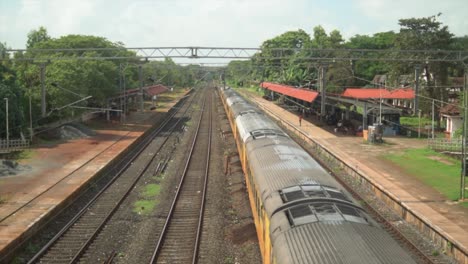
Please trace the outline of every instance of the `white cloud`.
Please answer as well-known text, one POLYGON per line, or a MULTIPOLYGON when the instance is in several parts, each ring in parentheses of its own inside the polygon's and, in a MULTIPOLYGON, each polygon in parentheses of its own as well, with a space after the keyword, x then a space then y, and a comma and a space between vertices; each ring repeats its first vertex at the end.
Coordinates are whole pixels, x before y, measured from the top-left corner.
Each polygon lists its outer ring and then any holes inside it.
MULTIPOLYGON (((57 37, 68 34, 86 34, 103 36, 112 41, 122 41, 128 46, 198 46, 257 47, 265 40, 290 30, 304 29, 311 34, 314 26, 321 24, 328 32, 334 29, 340 30, 343 36, 348 38, 356 34, 372 34, 378 32, 399 29, 398 18, 430 16, 442 12, 441 21, 448 25, 451 31, 458 35, 468 35, 468 20, 464 19, 468 4, 466 0, 437 1, 433 0, 376 0, 328 1, 293 0, 289 1, 279 0, 147 0, 70 0, 66 1, 56 0, 20 0, 10 12, 0 14, 0 41, 7 42, 9 46, 20 48, 25 46, 27 33, 31 30, 43 25, 48 29, 50 35, 57 37)), ((2 9, 4 0, 0 0, 2 9)))

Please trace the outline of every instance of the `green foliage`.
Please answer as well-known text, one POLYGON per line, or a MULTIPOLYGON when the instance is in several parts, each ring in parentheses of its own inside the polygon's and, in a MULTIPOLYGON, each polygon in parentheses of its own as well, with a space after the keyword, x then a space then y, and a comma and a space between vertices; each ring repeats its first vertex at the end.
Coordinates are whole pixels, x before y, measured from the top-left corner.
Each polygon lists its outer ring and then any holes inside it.
POLYGON ((148 215, 148 214, 152 212, 154 208, 157 204, 157 201, 155 200, 139 200, 134 203, 133 211, 138 214, 148 215))
POLYGON ((419 117, 415 116, 417 117, 400 117, 400 123, 401 125, 407 127, 405 126, 417 127, 419 126, 419 122, 421 122, 421 125, 422 127, 426 125, 431 125, 432 121, 433 120, 422 116, 420 120, 419 117))
POLYGON ((28 37, 27 41, 27 45, 26 45, 28 49, 31 48, 35 48, 36 44, 50 40, 51 38, 48 34, 46 28, 45 28, 42 26, 40 26, 38 30, 32 30, 28 33, 27 37, 28 37))

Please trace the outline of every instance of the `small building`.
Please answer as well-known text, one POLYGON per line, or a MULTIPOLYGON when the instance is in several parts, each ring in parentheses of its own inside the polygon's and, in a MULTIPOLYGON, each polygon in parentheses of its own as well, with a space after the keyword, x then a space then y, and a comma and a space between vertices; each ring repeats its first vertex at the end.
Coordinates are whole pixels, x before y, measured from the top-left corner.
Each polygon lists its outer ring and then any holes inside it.
POLYGON ((440 113, 442 121, 446 123, 446 128, 445 132, 446 138, 453 138, 454 134, 457 129, 461 128, 463 124, 463 120, 460 112, 460 108, 458 106, 458 102, 453 102, 455 103, 448 104, 443 107, 440 109, 440 113))

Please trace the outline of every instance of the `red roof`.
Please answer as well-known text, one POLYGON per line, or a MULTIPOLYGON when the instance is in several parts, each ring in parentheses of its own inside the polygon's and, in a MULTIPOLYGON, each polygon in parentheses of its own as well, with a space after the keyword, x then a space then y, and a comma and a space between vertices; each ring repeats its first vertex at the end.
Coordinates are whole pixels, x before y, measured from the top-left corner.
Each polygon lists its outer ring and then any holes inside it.
POLYGON ((297 88, 290 86, 278 84, 271 83, 267 82, 264 82, 260 84, 262 88, 266 89, 282 94, 302 100, 308 102, 313 102, 316 98, 318 96, 318 92, 297 88))
MULTIPOLYGON (((170 89, 166 87, 166 86, 158 84, 158 85, 149 86, 143 87, 143 90, 147 95, 152 96, 157 95, 166 91, 170 89)), ((126 94, 129 95, 135 94, 139 92, 140 90, 140 88, 135 88, 137 89, 132 89, 126 90, 126 94)), ((120 92, 121 96, 123 93, 124 92, 120 92)))
POLYGON ((161 93, 165 92, 170 89, 162 85, 155 85, 151 86, 142 88, 145 89, 146 93, 151 96, 157 95, 161 93))
POLYGON ((393 90, 389 90, 382 88, 373 89, 357 88, 347 88, 341 96, 362 99, 380 99, 378 98, 387 99, 414 99, 415 95, 414 90, 410 88, 404 88, 393 90))

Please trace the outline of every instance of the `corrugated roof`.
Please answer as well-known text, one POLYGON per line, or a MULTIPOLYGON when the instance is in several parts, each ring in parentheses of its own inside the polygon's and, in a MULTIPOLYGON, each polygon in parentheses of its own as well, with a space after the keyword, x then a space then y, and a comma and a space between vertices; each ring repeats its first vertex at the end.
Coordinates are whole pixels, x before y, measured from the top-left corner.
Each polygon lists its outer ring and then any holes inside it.
POLYGON ((146 87, 142 88, 145 89, 146 93, 151 96, 157 95, 161 93, 165 92, 169 90, 170 89, 163 85, 155 85, 146 87))
POLYGON ((458 102, 454 102, 456 103, 444 105, 441 109, 440 107, 440 113, 443 114, 453 116, 460 116, 460 109, 457 104, 458 104, 458 102))
POLYGON ((317 263, 323 264, 328 263, 402 263, 415 263, 407 253, 389 236, 382 229, 372 226, 339 221, 330 221, 325 223, 321 222, 304 225, 296 227, 280 235, 284 239, 274 240, 273 242, 276 252, 281 253, 289 253, 291 256, 279 256, 278 262, 288 259, 291 263, 302 263, 306 264, 317 263), (287 251, 276 250, 280 247, 287 247, 287 251), (287 244, 280 243, 283 241, 287 244))
POLYGON ((263 82, 261 85, 262 88, 266 89, 282 94, 302 100, 308 102, 313 102, 316 98, 318 96, 318 92, 297 88, 290 86, 272 83, 267 82, 263 82))
POLYGON ((382 88, 373 89, 357 88, 347 88, 341 96, 354 98, 359 99, 380 99, 378 98, 387 99, 414 99, 415 95, 413 88, 404 88, 393 90, 389 90, 382 88))
MULTIPOLYGON (((158 84, 158 85, 149 86, 143 87, 143 90, 147 95, 152 96, 157 95, 166 91, 170 89, 166 87, 166 86, 158 84)), ((129 95, 135 94, 139 92, 140 90, 140 88, 136 88, 134 89, 130 89, 125 91, 126 94, 129 95)), ((123 91, 118 94, 123 95, 123 91)))

